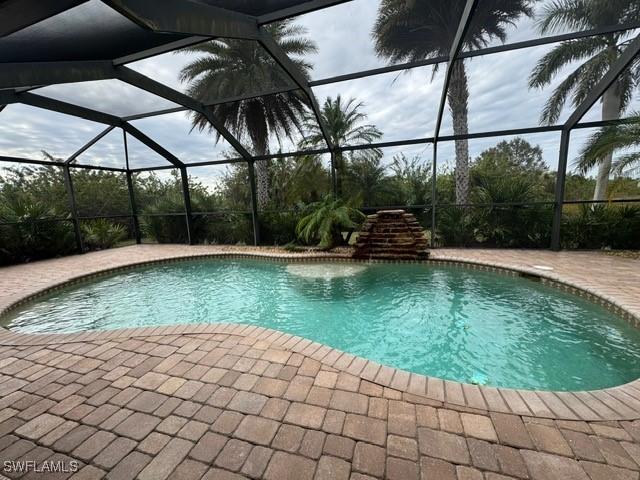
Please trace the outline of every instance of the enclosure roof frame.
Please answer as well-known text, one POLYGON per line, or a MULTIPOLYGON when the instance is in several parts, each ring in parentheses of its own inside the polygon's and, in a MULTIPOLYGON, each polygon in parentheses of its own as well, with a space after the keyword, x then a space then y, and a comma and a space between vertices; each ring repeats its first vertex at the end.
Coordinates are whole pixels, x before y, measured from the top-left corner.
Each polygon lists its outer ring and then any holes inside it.
MULTIPOLYGON (((323 121, 312 87, 431 65, 446 64, 447 72, 441 95, 435 132, 432 137, 371 144, 365 148, 378 148, 491 136, 494 132, 440 136, 439 132, 446 101, 449 71, 454 61, 574 39, 640 28, 640 24, 626 24, 606 26, 596 29, 551 36, 468 51, 461 51, 462 40, 472 18, 477 0, 467 0, 449 55, 355 72, 317 80, 307 80, 263 27, 271 23, 347 3, 354 0, 275 0, 274 4, 282 2, 285 7, 257 15, 253 15, 216 6, 217 0, 169 0, 152 6, 144 0, 99 0, 157 37, 171 33, 185 36, 181 39, 170 41, 109 60, 57 61, 14 63, 0 63, 0 113, 6 104, 19 103, 58 112, 107 125, 106 129, 84 145, 63 162, 78 168, 77 158, 114 128, 121 128, 166 159, 169 165, 161 168, 172 168, 195 165, 185 163, 130 123, 134 120, 183 111, 190 111, 203 114, 214 128, 239 154, 245 162, 360 149, 366 147, 333 145, 323 121), (126 67, 129 63, 213 39, 219 36, 258 41, 291 79, 291 84, 281 87, 272 87, 264 91, 218 100, 206 104, 126 67), (210 107, 223 103, 294 91, 301 90, 307 99, 325 140, 327 147, 303 152, 291 152, 258 156, 251 153, 215 117, 210 107), (116 79, 178 104, 178 107, 126 116, 113 115, 35 94, 30 91, 51 84, 116 79)), ((0 8, 0 39, 84 4, 89 0, 61 0, 54 2, 27 1, 30 7, 25 9, 25 0, 6 0, 0 8)), ((565 124, 497 131, 515 134, 581 128, 579 121, 587 110, 596 102, 604 90, 597 86, 571 115, 565 124)), ((608 72, 603 84, 610 85, 640 52, 640 41, 637 36, 625 51, 626 62, 622 68, 608 72)), ((221 163, 233 163, 237 159, 199 161, 197 165, 213 165, 221 163)), ((130 171, 155 170, 155 166, 130 171)), ((589 122, 593 127, 607 122, 589 122)), ((10 158, 0 156, 0 162, 10 158)))

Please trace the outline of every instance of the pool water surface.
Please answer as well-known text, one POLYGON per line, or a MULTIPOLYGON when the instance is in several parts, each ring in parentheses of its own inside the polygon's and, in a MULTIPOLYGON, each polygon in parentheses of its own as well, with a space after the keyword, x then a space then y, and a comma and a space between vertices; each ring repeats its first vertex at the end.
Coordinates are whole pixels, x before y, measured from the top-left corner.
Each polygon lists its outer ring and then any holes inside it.
POLYGON ((383 364, 413 372, 461 382, 504 387, 545 390, 587 390, 621 385, 640 377, 640 331, 596 304, 528 279, 452 266, 434 266, 430 264, 306 264, 220 258, 156 265, 128 271, 53 292, 4 316, 3 324, 13 330, 27 332, 70 332, 187 323, 236 323, 253 324, 294 334, 383 364))

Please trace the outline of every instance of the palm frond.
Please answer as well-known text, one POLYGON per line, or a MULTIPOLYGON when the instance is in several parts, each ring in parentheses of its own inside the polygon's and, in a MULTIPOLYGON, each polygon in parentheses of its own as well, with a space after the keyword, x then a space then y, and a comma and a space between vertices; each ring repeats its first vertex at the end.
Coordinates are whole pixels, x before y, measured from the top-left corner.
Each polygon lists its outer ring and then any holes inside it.
MULTIPOLYGON (((195 54, 195 58, 182 68, 178 79, 187 84, 186 93, 204 103, 212 103, 222 98, 239 96, 261 91, 271 87, 279 87, 288 84, 289 79, 286 74, 257 42, 237 39, 218 39, 184 48, 181 52, 195 54)), ((213 113, 241 142, 250 144, 253 151, 259 154, 267 153, 269 138, 273 137, 282 145, 284 138, 294 139, 302 128, 302 118, 307 112, 307 101, 297 92, 294 91, 212 106, 213 113)), ((284 20, 265 27, 277 42, 308 79, 311 66, 304 57, 317 51, 316 44, 306 37, 307 31, 303 26, 295 24, 292 20, 284 20)), ((216 142, 220 136, 203 114, 190 114, 192 129, 207 130, 216 134, 216 142)))
POLYGON ((600 52, 606 45, 601 38, 596 36, 587 38, 561 42, 538 61, 529 78, 529 84, 530 88, 541 88, 549 84, 558 73, 561 70, 574 62, 588 58, 600 52))
POLYGON ((640 173, 640 151, 623 155, 617 158, 612 167, 612 172, 618 175, 634 175, 640 173))
POLYGON ((537 22, 538 31, 543 34, 565 30, 570 31, 574 31, 589 28, 591 19, 589 6, 586 0, 552 0, 544 5, 537 22))
MULTIPOLYGON (((628 121, 628 123, 603 127, 589 137, 574 163, 579 172, 585 173, 599 163, 607 156, 619 149, 627 149, 636 147, 640 147, 640 115, 634 114, 628 121)), ((616 163, 614 169, 619 173, 638 160, 636 152, 626 154, 619 158, 616 163)))
POLYGON ((580 78, 584 65, 580 65, 560 83, 552 93, 552 94, 545 104, 540 116, 540 123, 550 125, 556 123, 571 92, 574 89, 580 78))
POLYGON ((296 235, 307 244, 317 241, 320 248, 325 249, 329 249, 333 247, 341 236, 341 230, 357 228, 366 217, 349 202, 345 203, 342 199, 334 199, 330 196, 326 196, 322 201, 311 205, 309 213, 301 218, 296 227, 296 235))

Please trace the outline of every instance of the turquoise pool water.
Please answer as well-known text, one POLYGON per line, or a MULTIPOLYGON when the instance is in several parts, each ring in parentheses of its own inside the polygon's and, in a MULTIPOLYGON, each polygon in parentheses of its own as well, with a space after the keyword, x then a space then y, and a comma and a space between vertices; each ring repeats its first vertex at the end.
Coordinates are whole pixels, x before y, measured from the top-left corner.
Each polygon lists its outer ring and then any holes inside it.
POLYGON ((141 268, 59 291, 12 313, 3 323, 15 330, 33 332, 60 332, 198 322, 232 322, 256 324, 298 335, 388 365, 419 373, 458 381, 527 389, 576 390, 602 388, 622 384, 640 377, 640 332, 601 307, 530 280, 461 268, 424 265, 356 264, 362 271, 345 271, 355 264, 284 264, 265 261, 212 259, 141 268), (347 275, 339 278, 326 277, 335 272, 347 275))

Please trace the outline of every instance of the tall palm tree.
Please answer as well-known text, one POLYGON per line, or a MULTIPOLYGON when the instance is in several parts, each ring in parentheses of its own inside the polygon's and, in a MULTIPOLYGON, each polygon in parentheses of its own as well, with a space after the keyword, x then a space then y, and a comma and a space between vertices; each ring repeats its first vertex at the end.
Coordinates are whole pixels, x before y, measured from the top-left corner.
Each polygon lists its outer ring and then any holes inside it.
MULTIPOLYGON (((378 10, 378 16, 372 31, 377 55, 386 59, 391 63, 414 61, 448 55, 458 28, 459 22, 466 4, 466 0, 432 1, 406 0, 382 0, 378 10)), ((531 7, 535 0, 483 0, 478 3, 463 43, 464 49, 469 50, 484 48, 493 39, 506 41, 506 28, 523 15, 529 16, 533 14, 531 7)), ((457 60, 452 67, 451 77, 447 95, 449 108, 452 115, 454 135, 466 135, 468 131, 468 103, 469 93, 465 61, 457 60)), ((456 202, 467 203, 469 194, 469 152, 467 140, 457 140, 455 144, 456 158, 456 202)))
MULTIPOLYGON (((579 168, 583 171, 588 170, 596 164, 601 163, 603 159, 612 155, 614 150, 640 148, 640 113, 636 112, 629 118, 629 122, 623 124, 604 127, 591 136, 583 147, 577 162, 579 168)), ((612 165, 612 171, 617 174, 632 173, 640 173, 640 150, 626 153, 620 157, 612 165)))
MULTIPOLYGON (((353 97, 344 102, 339 94, 335 99, 327 97, 321 109, 320 116, 326 126, 330 139, 334 146, 359 145, 371 143, 375 140, 382 137, 382 132, 373 125, 364 123, 368 116, 361 110, 364 106, 363 102, 357 102, 353 97)), ((304 118, 304 125, 306 132, 305 138, 300 143, 300 148, 313 148, 324 145, 324 137, 316 118, 312 113, 307 112, 304 118)), ((336 172, 336 193, 341 194, 341 186, 346 166, 346 158, 343 152, 337 152, 334 157, 334 168, 336 172)))
MULTIPOLYGON (((556 75, 569 65, 580 62, 554 90, 546 103, 541 115, 541 123, 554 124, 558 119, 565 104, 571 98, 571 103, 575 108, 583 101, 591 90, 617 60, 627 44, 629 36, 623 32, 616 32, 603 35, 565 41, 559 44, 540 59, 530 76, 529 82, 530 88, 542 88, 550 84, 556 75)), ((595 29, 604 26, 640 22, 640 4, 635 0, 556 0, 546 5, 538 22, 538 28, 541 33, 595 29)), ((637 59, 611 86, 603 95, 601 101, 601 120, 611 120, 618 119, 628 106, 640 75, 640 59, 637 59)), ((608 182, 611 166, 613 151, 599 160, 596 185, 593 198, 598 201, 606 199, 608 182)))
MULTIPOLYGON (((221 98, 233 97, 287 85, 289 80, 286 74, 257 42, 247 40, 217 39, 209 42, 197 45, 181 50, 198 56, 180 71, 180 80, 188 83, 186 93, 206 105, 221 98)), ((308 107, 307 101, 299 91, 292 91, 212 106, 214 115, 241 141, 250 143, 253 155, 264 155, 269 153, 269 140, 274 136, 280 144, 285 137, 293 138, 301 129, 303 117, 308 107)), ((275 40, 307 78, 312 66, 301 57, 316 52, 317 46, 305 36, 307 32, 305 28, 286 20, 266 27, 275 40)), ((256 165, 258 207, 264 209, 269 201, 268 163, 260 160, 256 165)), ((201 113, 193 112, 191 116, 193 128, 216 132, 216 142, 220 140, 220 135, 201 113)))

